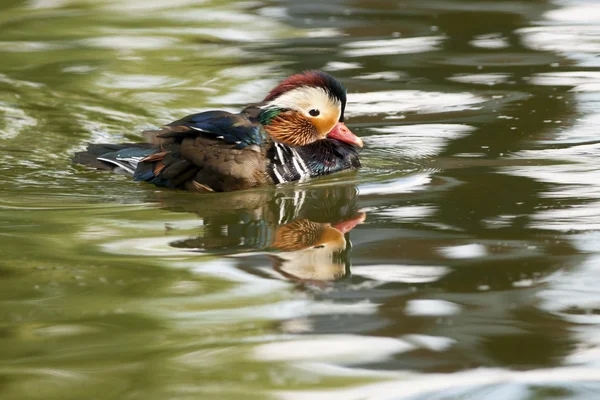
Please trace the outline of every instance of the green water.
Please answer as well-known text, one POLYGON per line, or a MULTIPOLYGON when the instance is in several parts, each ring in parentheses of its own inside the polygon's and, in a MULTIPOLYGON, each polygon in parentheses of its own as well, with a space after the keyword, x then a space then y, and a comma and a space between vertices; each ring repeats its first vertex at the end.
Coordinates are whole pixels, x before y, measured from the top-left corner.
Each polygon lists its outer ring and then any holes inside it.
POLYGON ((600 95, 600 6, 593 1, 410 0, 396 1, 138 1, 35 0, 1 2, 0 11, 0 399, 7 399, 556 399, 595 399, 600 391, 600 289, 600 175, 597 166, 600 95), (260 99, 284 76, 313 67, 330 71, 350 89, 346 123, 365 141, 362 170, 291 185, 230 194, 200 195, 160 189, 70 164, 70 156, 90 142, 141 141, 140 132, 194 112, 210 109, 236 110, 260 99))

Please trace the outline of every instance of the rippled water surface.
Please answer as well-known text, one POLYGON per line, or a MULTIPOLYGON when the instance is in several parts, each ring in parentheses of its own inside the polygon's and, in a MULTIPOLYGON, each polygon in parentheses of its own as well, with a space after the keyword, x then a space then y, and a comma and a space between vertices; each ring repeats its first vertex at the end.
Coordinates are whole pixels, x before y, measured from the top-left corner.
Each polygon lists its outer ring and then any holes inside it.
POLYGON ((600 392, 600 75, 600 4, 591 0, 442 0, 230 1, 8 0, 0 4, 0 398, 5 399, 478 399, 597 399, 600 392), (349 88, 348 125, 364 139, 363 170, 291 185, 230 194, 200 195, 158 189, 123 177, 72 166, 70 156, 89 142, 141 141, 140 132, 193 112, 214 108, 233 110, 260 99, 278 80, 294 72, 315 68, 331 71, 349 88))

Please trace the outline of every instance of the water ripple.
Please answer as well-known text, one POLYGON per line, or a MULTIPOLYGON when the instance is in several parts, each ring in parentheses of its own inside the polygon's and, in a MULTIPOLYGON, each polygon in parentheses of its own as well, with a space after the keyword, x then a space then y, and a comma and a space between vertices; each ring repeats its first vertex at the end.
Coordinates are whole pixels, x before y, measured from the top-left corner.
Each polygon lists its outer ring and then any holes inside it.
POLYGON ((80 44, 84 46, 104 48, 119 50, 157 50, 171 47, 177 44, 179 40, 173 37, 159 36, 142 36, 116 35, 114 36, 108 36, 85 39, 81 40, 80 44))
POLYGON ((455 93, 429 92, 414 90, 396 90, 392 91, 385 91, 358 93, 353 93, 348 96, 348 105, 347 112, 349 116, 373 115, 382 114, 396 115, 400 113, 412 112, 421 113, 430 113, 447 112, 463 110, 475 110, 479 108, 478 104, 485 102, 485 98, 469 93, 455 93))
POLYGON ((476 128, 467 125, 451 124, 422 124, 418 125, 405 125, 376 128, 370 129, 377 133, 383 133, 383 135, 373 135, 369 136, 364 139, 365 143, 371 148, 381 152, 396 154, 401 153, 403 157, 410 158, 426 158, 438 154, 445 145, 449 142, 465 136, 476 128))
POLYGON ((344 48, 349 48, 349 50, 345 50, 341 53, 347 57, 381 56, 382 55, 401 54, 420 53, 437 50, 445 39, 443 36, 433 36, 429 37, 399 38, 373 40, 355 41, 344 44, 344 48))

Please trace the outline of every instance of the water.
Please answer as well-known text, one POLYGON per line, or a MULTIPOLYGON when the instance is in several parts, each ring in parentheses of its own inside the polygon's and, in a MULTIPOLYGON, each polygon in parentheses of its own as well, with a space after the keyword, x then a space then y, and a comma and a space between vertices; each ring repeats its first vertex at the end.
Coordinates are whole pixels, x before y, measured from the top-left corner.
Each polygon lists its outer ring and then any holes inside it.
POLYGON ((600 391, 600 289, 600 177, 597 166, 600 95, 600 8, 595 1, 497 1, 439 0, 297 2, 32 0, 2 2, 0 16, 0 391, 1 399, 395 399, 595 399, 600 391), (363 170, 297 184, 232 194, 202 195, 162 190, 70 164, 70 155, 90 142, 140 140, 140 132, 193 112, 215 108, 234 110, 261 98, 280 78, 312 67, 331 71, 349 88, 348 125, 364 139, 363 170))

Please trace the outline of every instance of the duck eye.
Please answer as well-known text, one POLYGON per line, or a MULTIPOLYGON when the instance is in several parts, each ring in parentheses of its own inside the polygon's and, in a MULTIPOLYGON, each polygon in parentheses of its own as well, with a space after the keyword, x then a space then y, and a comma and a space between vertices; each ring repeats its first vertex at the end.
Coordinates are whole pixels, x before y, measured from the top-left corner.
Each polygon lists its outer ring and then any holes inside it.
POLYGON ((320 115, 320 111, 317 109, 311 109, 309 112, 310 115, 314 117, 316 117, 320 115))

